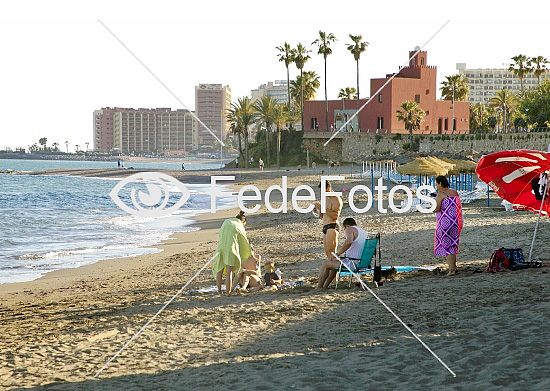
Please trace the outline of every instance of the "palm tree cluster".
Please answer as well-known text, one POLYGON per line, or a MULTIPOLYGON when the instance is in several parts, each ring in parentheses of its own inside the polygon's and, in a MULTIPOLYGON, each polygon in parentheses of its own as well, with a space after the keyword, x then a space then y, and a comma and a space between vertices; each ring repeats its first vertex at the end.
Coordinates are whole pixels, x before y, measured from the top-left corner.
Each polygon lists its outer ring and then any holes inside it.
POLYGON ((249 158, 249 131, 252 126, 264 127, 265 131, 265 139, 267 147, 267 167, 271 166, 270 147, 270 135, 274 127, 277 134, 277 167, 280 167, 281 132, 286 124, 291 124, 296 122, 296 118, 292 113, 288 104, 279 104, 277 100, 270 96, 264 96, 253 104, 248 96, 246 97, 238 98, 237 102, 231 104, 231 108, 226 112, 226 117, 230 125, 231 132, 237 136, 238 140, 239 157, 245 162, 245 168, 248 168, 249 158), (244 138, 244 152, 242 146, 244 138))
MULTIPOLYGON (((313 71, 304 71, 304 66, 311 57, 308 53, 312 52, 300 42, 294 49, 286 42, 282 45, 277 47, 279 61, 284 62, 287 72, 287 80, 290 112, 293 114, 297 105, 301 116, 301 128, 304 129, 303 110, 304 101, 309 100, 314 98, 317 89, 320 85, 319 76, 313 71), (295 80, 290 81, 289 68, 291 64, 295 64, 296 68, 301 72, 295 80)), ((324 60, 325 113, 325 131, 328 131, 328 104, 327 81, 327 57, 332 54, 332 43, 337 41, 335 34, 322 31, 319 31, 319 35, 311 44, 317 46, 317 53, 323 56, 324 60)), ((354 96, 357 101, 357 107, 359 107, 359 62, 361 54, 365 51, 369 43, 363 40, 362 35, 357 35, 349 34, 352 43, 347 44, 347 48, 353 56, 356 62, 357 74, 357 92, 354 96)))
POLYGON ((543 56, 530 57, 520 54, 512 57, 513 63, 510 64, 508 70, 514 73, 514 75, 520 79, 521 91, 523 95, 524 92, 523 79, 528 75, 532 73, 537 77, 539 86, 541 82, 540 77, 548 71, 548 67, 547 66, 550 62, 543 56))

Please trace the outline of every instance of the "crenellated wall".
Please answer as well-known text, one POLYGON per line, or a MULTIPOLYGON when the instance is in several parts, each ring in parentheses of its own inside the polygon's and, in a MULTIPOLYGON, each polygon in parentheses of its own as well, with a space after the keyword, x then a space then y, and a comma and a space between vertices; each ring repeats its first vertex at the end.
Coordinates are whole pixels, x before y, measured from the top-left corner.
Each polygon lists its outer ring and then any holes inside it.
MULTIPOLYGON (((339 133, 325 148, 324 144, 333 133, 319 132, 304 132, 302 148, 326 160, 340 161, 344 162, 359 161, 361 156, 379 156, 385 154, 400 154, 408 152, 403 146, 409 143, 408 135, 361 133, 339 133)), ((490 152, 507 149, 530 149, 546 151, 550 143, 550 132, 497 134, 436 135, 416 135, 415 138, 419 138, 419 146, 420 152, 431 152, 440 151, 454 153, 459 153, 465 151, 490 152)))

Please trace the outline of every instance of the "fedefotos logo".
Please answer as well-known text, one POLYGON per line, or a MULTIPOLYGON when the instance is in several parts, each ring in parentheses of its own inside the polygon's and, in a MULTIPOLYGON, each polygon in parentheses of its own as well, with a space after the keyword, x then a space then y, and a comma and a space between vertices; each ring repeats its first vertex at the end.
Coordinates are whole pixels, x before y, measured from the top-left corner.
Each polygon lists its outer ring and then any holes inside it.
MULTIPOLYGON (((111 198, 123 210, 134 215, 146 217, 160 217, 168 215, 174 212, 184 205, 190 197, 190 192, 184 184, 171 176, 161 173, 151 172, 131 175, 117 184, 110 193, 111 198), (130 207, 120 198, 119 193, 126 185, 145 181, 146 191, 130 188, 130 199, 134 207, 130 207), (169 201, 171 188, 182 195, 172 206, 166 207, 169 201)), ((241 187, 237 194, 237 203, 240 209, 248 213, 255 213, 261 208, 261 200, 270 213, 287 213, 289 193, 287 176, 282 176, 280 185, 274 184, 265 189, 263 201, 261 191, 254 185, 246 185, 241 187), (278 207, 273 206, 272 194, 279 193, 278 207), (254 195, 244 195, 250 192, 254 195)), ((376 206, 379 213, 388 213, 388 208, 384 207, 384 195, 389 188, 383 184, 383 179, 379 178, 373 190, 362 184, 356 185, 350 189, 347 197, 350 208, 356 213, 360 214, 368 212, 373 206, 376 197, 376 206), (354 199, 355 195, 366 194, 366 205, 358 207, 354 199)), ((388 207, 394 213, 405 213, 410 211, 413 206, 413 191, 404 185, 395 185, 388 192, 388 207), (406 194, 406 202, 397 206, 395 200, 395 195, 399 190, 406 194)), ((315 205, 311 203, 304 207, 299 205, 299 201, 317 201, 314 189, 307 185, 300 185, 293 189, 290 198, 293 209, 299 213, 309 213, 313 211, 315 205)), ((420 202, 414 206, 419 213, 430 213, 435 210, 436 200, 428 194, 435 192, 435 188, 430 185, 422 185, 416 189, 416 196, 420 202)), ((233 192, 222 191, 219 185, 235 180, 235 176, 211 176, 210 187, 211 213, 216 213, 216 199, 223 196, 234 196, 233 192)), ((327 181, 333 182, 346 180, 344 176, 321 176, 320 189, 320 204, 322 213, 326 213, 327 198, 336 196, 343 197, 343 192, 325 190, 327 181)))

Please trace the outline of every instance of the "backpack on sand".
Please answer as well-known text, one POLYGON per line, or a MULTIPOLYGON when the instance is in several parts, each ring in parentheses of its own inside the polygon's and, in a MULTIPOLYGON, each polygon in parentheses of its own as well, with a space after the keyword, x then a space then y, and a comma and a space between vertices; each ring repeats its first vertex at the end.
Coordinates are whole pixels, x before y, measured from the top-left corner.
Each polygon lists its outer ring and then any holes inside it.
POLYGON ((489 263, 486 269, 486 272, 499 272, 505 270, 509 270, 513 263, 509 260, 504 251, 504 248, 500 248, 502 249, 495 250, 491 256, 489 263))

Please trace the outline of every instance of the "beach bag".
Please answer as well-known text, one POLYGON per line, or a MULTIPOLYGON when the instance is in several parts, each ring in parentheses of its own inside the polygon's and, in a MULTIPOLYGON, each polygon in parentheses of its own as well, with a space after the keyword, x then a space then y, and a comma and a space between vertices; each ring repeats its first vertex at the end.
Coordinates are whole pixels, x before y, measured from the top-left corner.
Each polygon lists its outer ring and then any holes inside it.
POLYGON ((486 272, 499 272, 505 270, 509 270, 512 264, 505 254, 504 248, 500 248, 502 249, 495 250, 491 256, 489 263, 486 269, 486 272))
POLYGON ((510 267, 516 264, 521 263, 525 263, 525 261, 523 253, 521 248, 502 248, 506 256, 510 262, 510 267))
POLYGON ((376 259, 375 258, 375 263, 373 269, 373 282, 376 283, 380 283, 380 282, 382 278, 381 271, 381 263, 379 259, 378 258, 378 263, 376 259))

